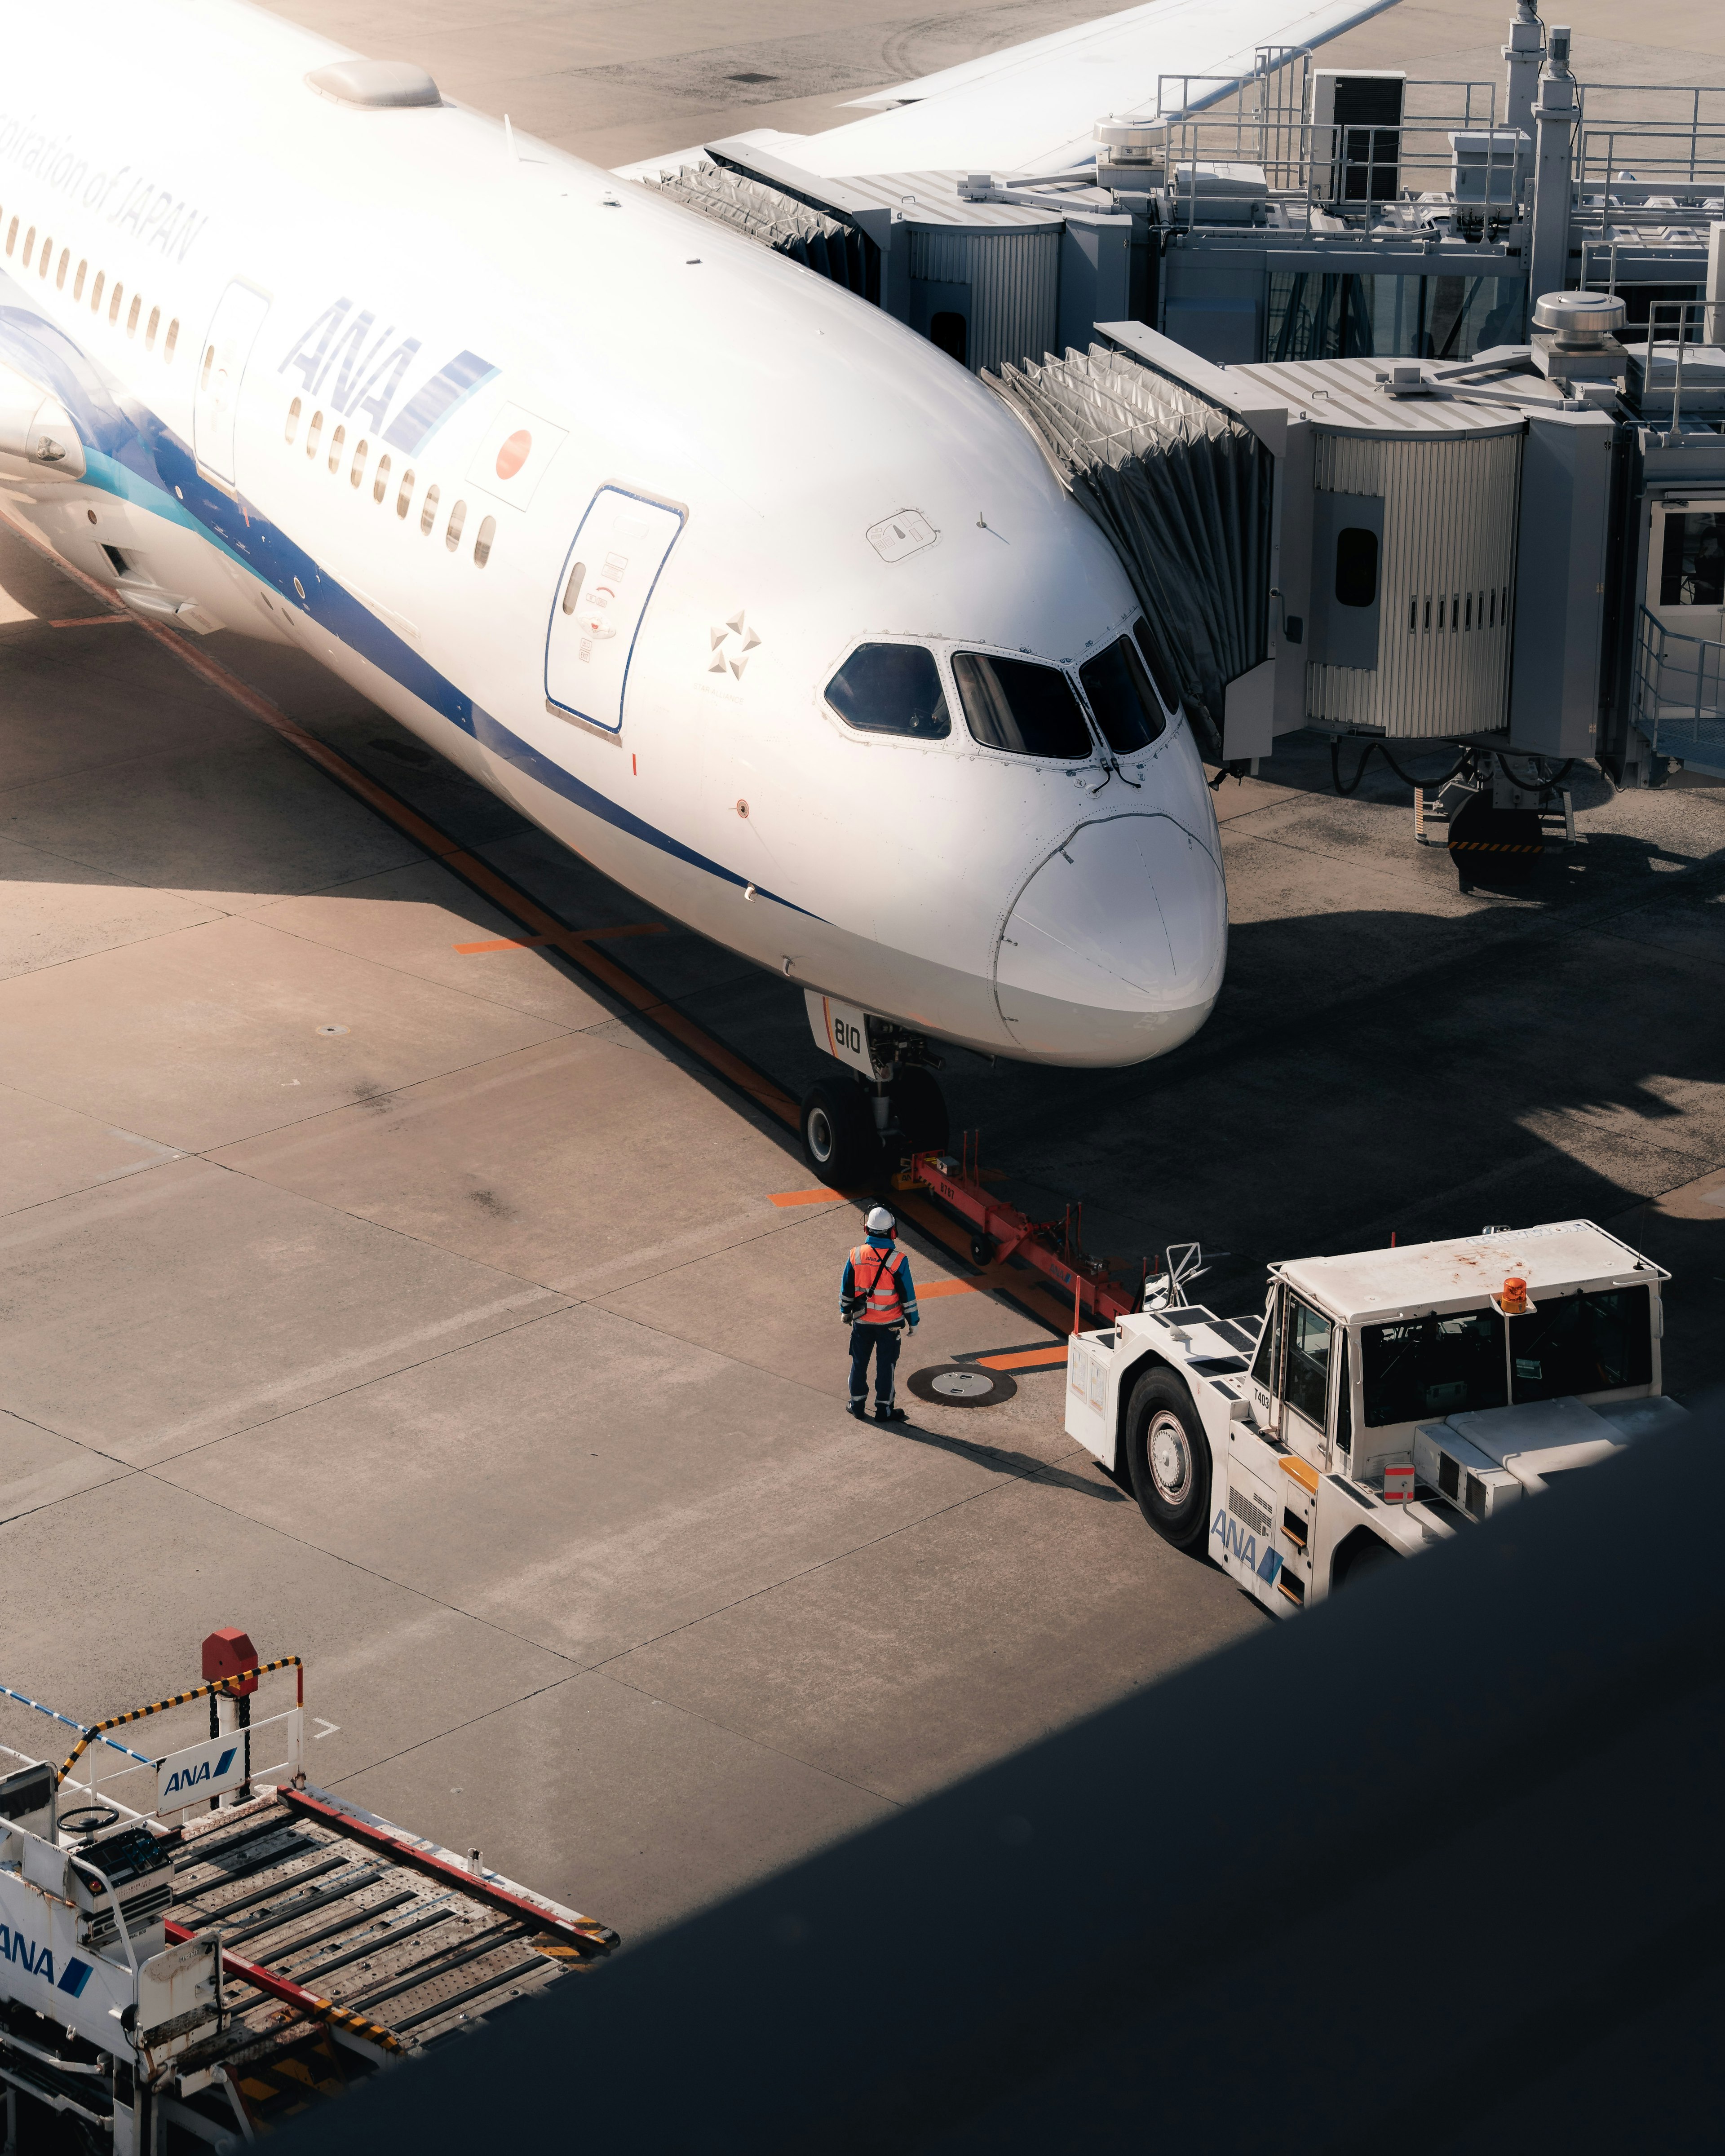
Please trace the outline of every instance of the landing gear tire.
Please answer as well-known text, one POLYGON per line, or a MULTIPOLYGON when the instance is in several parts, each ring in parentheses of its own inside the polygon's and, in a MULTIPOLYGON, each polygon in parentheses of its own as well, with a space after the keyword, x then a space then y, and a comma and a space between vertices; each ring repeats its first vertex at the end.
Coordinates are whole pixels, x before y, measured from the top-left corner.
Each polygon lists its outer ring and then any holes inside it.
POLYGON ((1149 1371, 1136 1382, 1129 1399, 1127 1418, 1127 1464, 1133 1492, 1147 1522, 1174 1548, 1189 1552, 1201 1548, 1207 1525, 1210 1482, 1210 1449, 1187 1388, 1166 1368, 1149 1371))
POLYGON ((947 1108, 939 1086, 932 1074, 921 1067, 901 1068, 891 1087, 892 1106, 907 1152, 944 1152, 948 1143, 949 1125, 947 1108))
POLYGON ((838 1189, 860 1187, 872 1183, 878 1166, 879 1142, 870 1110, 860 1087, 846 1080, 816 1083, 805 1096, 801 1108, 801 1136, 805 1158, 811 1170, 828 1186, 838 1189))

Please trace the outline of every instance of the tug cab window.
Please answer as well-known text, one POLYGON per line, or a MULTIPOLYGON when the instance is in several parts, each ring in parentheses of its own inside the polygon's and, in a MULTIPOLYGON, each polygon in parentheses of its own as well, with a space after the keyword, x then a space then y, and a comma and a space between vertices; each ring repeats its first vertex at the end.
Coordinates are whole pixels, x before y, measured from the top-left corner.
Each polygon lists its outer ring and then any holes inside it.
POLYGON ((1165 730, 1166 720, 1137 648, 1130 639, 1122 638, 1080 667, 1080 680, 1104 738, 1117 755, 1126 756, 1149 747, 1165 730))
POLYGON ((946 696, 933 654, 924 647, 912 644, 865 644, 855 650, 826 686, 826 702, 846 724, 857 730, 927 739, 945 738, 952 727, 946 696))
POLYGON ((1039 662, 960 652, 952 662, 962 708, 972 737, 983 745, 1010 753, 1066 761, 1084 761, 1095 754, 1093 742, 1070 681, 1060 669, 1039 662))
POLYGON ((1502 1319, 1493 1308, 1439 1317, 1430 1314, 1360 1327, 1363 1420, 1368 1428, 1431 1419, 1506 1405, 1507 1383, 1502 1319))
POLYGON ((1518 1403, 1647 1384, 1651 1379, 1651 1296, 1645 1286, 1625 1289, 1559 1296, 1540 1301, 1537 1308, 1510 1321, 1512 1397, 1518 1403))
POLYGON ((1289 1406, 1321 1432, 1327 1427, 1332 1321, 1291 1295, 1287 1300, 1284 1395, 1289 1406))

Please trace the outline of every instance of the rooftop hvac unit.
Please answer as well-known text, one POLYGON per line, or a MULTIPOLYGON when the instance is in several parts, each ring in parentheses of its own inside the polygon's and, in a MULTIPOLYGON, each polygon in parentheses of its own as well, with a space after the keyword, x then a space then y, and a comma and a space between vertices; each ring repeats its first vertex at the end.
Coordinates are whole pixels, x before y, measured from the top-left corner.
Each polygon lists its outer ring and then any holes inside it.
POLYGON ((1310 77, 1310 167, 1312 180, 1332 202, 1343 205, 1394 201, 1400 192, 1401 135, 1406 76, 1403 72, 1313 69, 1310 77))

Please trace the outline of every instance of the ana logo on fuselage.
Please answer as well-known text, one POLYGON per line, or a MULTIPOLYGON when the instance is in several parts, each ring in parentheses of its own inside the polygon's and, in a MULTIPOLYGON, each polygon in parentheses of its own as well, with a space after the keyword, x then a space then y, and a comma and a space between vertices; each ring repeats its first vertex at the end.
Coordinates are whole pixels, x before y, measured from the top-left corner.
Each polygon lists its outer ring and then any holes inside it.
POLYGON ((330 382, 326 403, 341 416, 362 415, 379 432, 421 345, 418 338, 404 338, 384 352, 395 332, 393 323, 373 339, 375 316, 368 311, 352 315, 352 301, 343 296, 328 308, 299 337, 277 370, 280 374, 296 368, 310 396, 320 396, 330 382))

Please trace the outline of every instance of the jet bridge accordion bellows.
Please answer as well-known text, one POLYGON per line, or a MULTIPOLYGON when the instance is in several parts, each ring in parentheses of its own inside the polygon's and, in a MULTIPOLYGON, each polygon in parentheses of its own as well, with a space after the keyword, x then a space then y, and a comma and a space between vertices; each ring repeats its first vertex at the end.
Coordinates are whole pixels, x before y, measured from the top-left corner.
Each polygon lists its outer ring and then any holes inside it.
POLYGON ((865 241, 858 231, 814 210, 791 195, 711 163, 701 162, 663 173, 642 183, 739 232, 853 292, 867 297, 865 241))
POLYGON ((982 376, 1031 429, 1063 481, 1114 544, 1145 609, 1147 635, 1163 690, 1178 694, 1208 759, 1219 761, 1226 685, 1264 660, 1268 647, 1273 465, 1269 453, 1246 426, 1127 356, 1095 346, 982 376))

